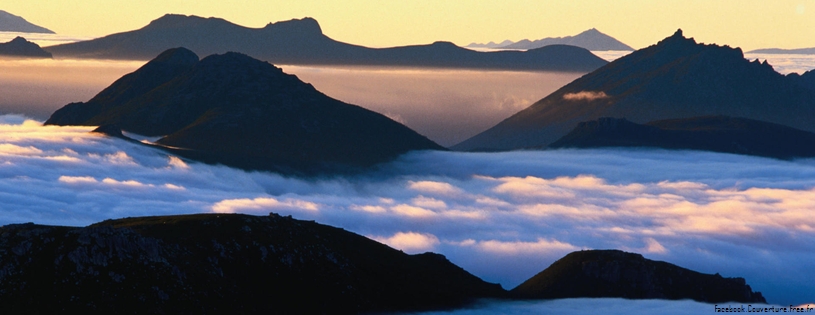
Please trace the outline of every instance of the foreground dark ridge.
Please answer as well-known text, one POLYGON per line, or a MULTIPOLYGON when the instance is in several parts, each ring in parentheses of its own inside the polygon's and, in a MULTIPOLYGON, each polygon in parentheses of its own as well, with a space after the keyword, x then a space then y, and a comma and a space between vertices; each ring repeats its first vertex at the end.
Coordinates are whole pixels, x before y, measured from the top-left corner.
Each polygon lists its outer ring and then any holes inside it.
POLYGON ((655 121, 644 124, 637 124, 622 118, 606 118, 580 123, 569 133, 549 146, 549 148, 588 148, 611 147, 653 147, 669 149, 687 149, 760 156, 784 159, 815 156, 815 133, 804 131, 781 125, 755 120, 723 116, 708 116, 682 119, 675 119, 655 121))
POLYGON ((46 121, 45 125, 81 125, 92 126, 115 125, 126 131, 148 136, 164 136, 156 142, 163 147, 177 148, 172 153, 208 163, 219 163, 240 168, 298 174, 332 173, 364 168, 392 159, 411 150, 445 150, 440 146, 403 125, 375 112, 330 98, 297 78, 268 63, 237 53, 209 56, 199 61, 197 55, 184 48, 169 49, 131 74, 125 75, 87 102, 69 104, 58 110, 46 121))
POLYGON ((745 60, 741 49, 725 46, 698 44, 691 38, 685 38, 680 30, 656 44, 620 58, 574 81, 491 128, 452 147, 456 150, 509 150, 533 147, 544 147, 564 136, 579 123, 604 117, 625 118, 635 123, 643 123, 656 120, 719 115, 761 120, 815 133, 815 70, 802 75, 792 74, 784 76, 776 72, 769 64, 745 60))
POLYGON ((88 41, 45 47, 57 57, 148 60, 165 50, 176 47, 186 47, 202 56, 237 51, 276 64, 339 65, 356 65, 492 69, 513 70, 539 70, 588 72, 608 63, 587 50, 582 48, 570 46, 553 46, 522 52, 514 51, 485 53, 465 49, 448 42, 436 42, 432 44, 376 49, 336 41, 324 35, 317 21, 312 18, 271 23, 262 28, 256 29, 240 26, 219 18, 209 18, 168 14, 137 30, 115 34, 88 41))
POLYGON ((443 256, 431 253, 409 255, 353 233, 320 224, 272 215, 265 217, 219 214, 132 218, 105 221, 83 228, 46 226, 27 224, 0 227, 0 314, 41 313, 48 314, 82 312, 105 314, 350 314, 364 312, 426 310, 461 306, 477 298, 498 298, 507 295, 500 285, 487 283, 451 263, 443 256))
POLYGON ((17 224, 0 227, 0 314, 85 312, 119 314, 293 314, 338 314, 368 312, 410 311, 462 307, 478 298, 521 299, 546 299, 572 297, 608 297, 678 299, 692 299, 704 302, 765 302, 760 293, 753 293, 743 279, 702 274, 667 263, 648 260, 637 254, 601 250, 573 252, 509 292, 494 284, 487 283, 449 262, 444 256, 431 253, 409 255, 348 231, 308 221, 297 220, 272 213, 266 217, 232 214, 205 214, 130 218, 104 221, 84 228, 17 224))
POLYGON ((521 298, 542 299, 589 297, 616 297, 634 299, 691 299, 702 302, 713 303, 731 302, 758 303, 767 303, 761 293, 752 291, 743 278, 724 278, 719 275, 703 274, 668 263, 646 259, 638 254, 628 253, 617 250, 590 250, 570 253, 554 263, 549 267, 512 290, 513 296, 521 298))

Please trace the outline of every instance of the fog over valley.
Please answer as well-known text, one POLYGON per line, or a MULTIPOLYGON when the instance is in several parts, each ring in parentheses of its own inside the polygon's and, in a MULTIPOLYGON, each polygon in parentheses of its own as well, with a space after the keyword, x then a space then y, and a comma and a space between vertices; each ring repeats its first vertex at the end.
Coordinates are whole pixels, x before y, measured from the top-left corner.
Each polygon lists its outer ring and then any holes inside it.
POLYGON ((242 213, 264 215, 273 212, 341 227, 411 253, 438 252, 479 277, 511 289, 567 253, 575 250, 613 248, 642 253, 648 259, 663 260, 700 272, 743 277, 772 303, 811 303, 815 273, 809 266, 815 257, 815 221, 809 213, 815 200, 815 161, 810 159, 789 161, 704 152, 651 150, 572 150, 489 153, 415 152, 356 176, 319 179, 295 179, 269 173, 243 171, 191 162, 125 141, 89 133, 94 128, 45 126, 18 115, 2 116, 0 152, 0 225, 27 222, 81 226, 111 218, 192 213, 242 213))
MULTIPOLYGON (((381 113, 400 122, 444 146, 453 145, 491 127, 504 119, 521 110, 582 75, 581 73, 501 71, 359 67, 314 67, 281 65, 284 71, 295 75, 331 97, 381 113)), ((86 101, 117 79, 143 65, 143 61, 79 60, 34 60, 5 58, 0 62, 0 114, 21 114, 44 121, 57 109, 71 102, 86 101)), ((815 55, 802 55, 747 54, 745 58, 767 60, 782 74, 794 72, 801 73, 815 67, 815 55)), ((621 57, 625 52, 593 52, 608 61, 621 57)))

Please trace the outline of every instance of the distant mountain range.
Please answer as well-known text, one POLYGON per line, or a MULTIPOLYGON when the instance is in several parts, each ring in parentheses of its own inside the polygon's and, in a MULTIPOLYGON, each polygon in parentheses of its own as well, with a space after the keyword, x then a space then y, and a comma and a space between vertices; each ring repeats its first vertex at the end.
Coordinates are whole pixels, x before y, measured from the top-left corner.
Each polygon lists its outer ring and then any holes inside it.
POLYGON ((533 299, 544 299, 590 297, 614 297, 632 299, 668 299, 672 300, 689 299, 709 303, 737 302, 748 303, 767 303, 761 293, 752 291, 743 278, 724 278, 717 274, 713 275, 699 273, 669 263, 645 259, 642 255, 614 250, 593 250, 572 252, 512 290, 513 296, 533 299))
POLYGON ((24 57, 33 58, 52 58, 52 54, 44 50, 38 45, 28 41, 24 38, 19 36, 6 43, 0 43, 0 56, 24 57))
POLYGON ((47 33, 54 34, 54 32, 50 30, 43 27, 32 24, 27 21, 23 18, 12 14, 3 10, 0 10, 0 32, 11 32, 34 33, 47 33))
POLYGON ((815 70, 802 75, 792 74, 785 76, 778 73, 767 63, 752 62, 745 60, 741 49, 724 46, 698 44, 692 39, 685 38, 680 30, 656 44, 624 56, 572 82, 539 101, 483 132, 452 147, 457 150, 507 150, 547 146, 567 134, 581 122, 593 120, 603 117, 625 118, 633 123, 644 123, 656 120, 720 115, 765 121, 815 133, 815 70))
POLYGON ((431 253, 409 255, 351 232, 309 221, 302 221, 273 214, 264 217, 233 214, 207 214, 129 218, 103 221, 87 227, 70 227, 17 224, 0 226, 0 310, 5 314, 101 313, 110 314, 348 314, 445 309, 465 306, 480 298, 503 299, 545 299, 571 297, 622 297, 634 299, 691 299, 708 303, 735 302, 766 303, 760 293, 752 291, 744 279, 702 274, 667 263, 644 259, 641 255, 615 251, 583 251, 571 253, 509 292, 497 284, 487 283, 450 262, 442 255, 431 253))
POLYGON ((748 119, 723 116, 708 116, 655 121, 644 124, 637 124, 622 118, 606 118, 580 123, 568 134, 551 144, 548 148, 588 148, 611 147, 656 147, 668 149, 684 149, 709 151, 787 159, 799 157, 815 157, 815 133, 799 130, 781 125, 748 119))
POLYGON ((237 53, 208 56, 200 61, 197 55, 183 47, 164 52, 134 72, 124 76, 87 102, 69 104, 53 113, 45 125, 115 125, 124 130, 147 136, 163 136, 156 143, 175 154, 210 163, 219 163, 246 169, 267 170, 285 173, 314 173, 340 171, 350 168, 365 167, 392 159, 411 150, 445 150, 438 145, 408 128, 380 114, 330 98, 297 78, 268 63, 237 53))
POLYGON ((494 49, 513 44, 514 42, 510 40, 505 40, 500 43, 490 42, 485 44, 483 43, 472 43, 464 47, 471 48, 492 48, 494 49))
POLYGON ((456 46, 448 42, 437 42, 433 44, 375 49, 338 42, 324 35, 317 21, 309 18, 271 23, 260 29, 243 27, 218 18, 204 18, 195 16, 165 15, 140 29, 86 41, 46 47, 55 57, 148 60, 169 48, 185 47, 200 55, 222 54, 231 51, 240 52, 275 64, 358 65, 459 68, 544 70, 584 72, 592 71, 608 62, 581 48, 570 46, 552 46, 528 51, 478 52, 456 46))
POLYGON ((633 51, 633 48, 619 41, 612 37, 600 32, 597 29, 593 28, 574 36, 558 37, 550 37, 531 41, 526 39, 516 42, 506 40, 498 44, 491 42, 487 44, 481 44, 473 43, 465 47, 480 48, 507 49, 522 49, 526 50, 539 48, 551 45, 569 45, 584 48, 588 50, 595 51, 624 50, 633 51))
POLYGON ((760 49, 748 51, 748 53, 771 54, 815 54, 815 47, 810 48, 788 49, 771 48, 765 49, 760 49))

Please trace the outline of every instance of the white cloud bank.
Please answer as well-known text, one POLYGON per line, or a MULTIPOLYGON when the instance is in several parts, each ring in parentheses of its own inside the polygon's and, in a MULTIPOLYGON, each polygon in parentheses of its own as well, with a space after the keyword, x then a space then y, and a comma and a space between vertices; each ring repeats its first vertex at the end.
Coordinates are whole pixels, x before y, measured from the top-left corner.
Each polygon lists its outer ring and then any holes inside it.
POLYGON ((370 237, 410 253, 433 251, 444 254, 453 262, 488 281, 499 282, 509 289, 540 271, 565 254, 574 250, 614 248, 638 252, 651 259, 668 261, 700 272, 745 277, 754 290, 762 291, 771 303, 800 304, 815 301, 815 271, 811 268, 815 255, 815 160, 786 161, 703 152, 651 150, 568 150, 533 152, 481 153, 427 152, 410 154, 371 173, 351 177, 305 180, 191 162, 127 142, 88 133, 92 127, 45 127, 18 117, 0 116, 0 224, 31 222, 42 224, 85 225, 106 219, 133 216, 212 212, 263 215, 273 212, 340 227, 370 237))

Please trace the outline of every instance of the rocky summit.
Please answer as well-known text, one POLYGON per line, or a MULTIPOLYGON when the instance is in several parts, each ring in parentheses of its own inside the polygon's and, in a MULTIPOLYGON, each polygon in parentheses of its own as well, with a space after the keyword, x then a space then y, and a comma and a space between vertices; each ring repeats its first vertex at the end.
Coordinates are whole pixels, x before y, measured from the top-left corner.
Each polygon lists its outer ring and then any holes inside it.
POLYGON ((179 155, 206 162, 217 163, 248 169, 309 173, 351 168, 365 167, 392 159, 411 150, 444 149, 432 141, 397 122, 377 113, 330 98, 297 78, 268 63, 237 53, 209 56, 199 61, 197 55, 183 47, 166 51, 134 72, 124 76, 87 102, 69 104, 53 113, 45 125, 116 125, 127 131, 147 136, 163 136, 156 144, 179 155))

